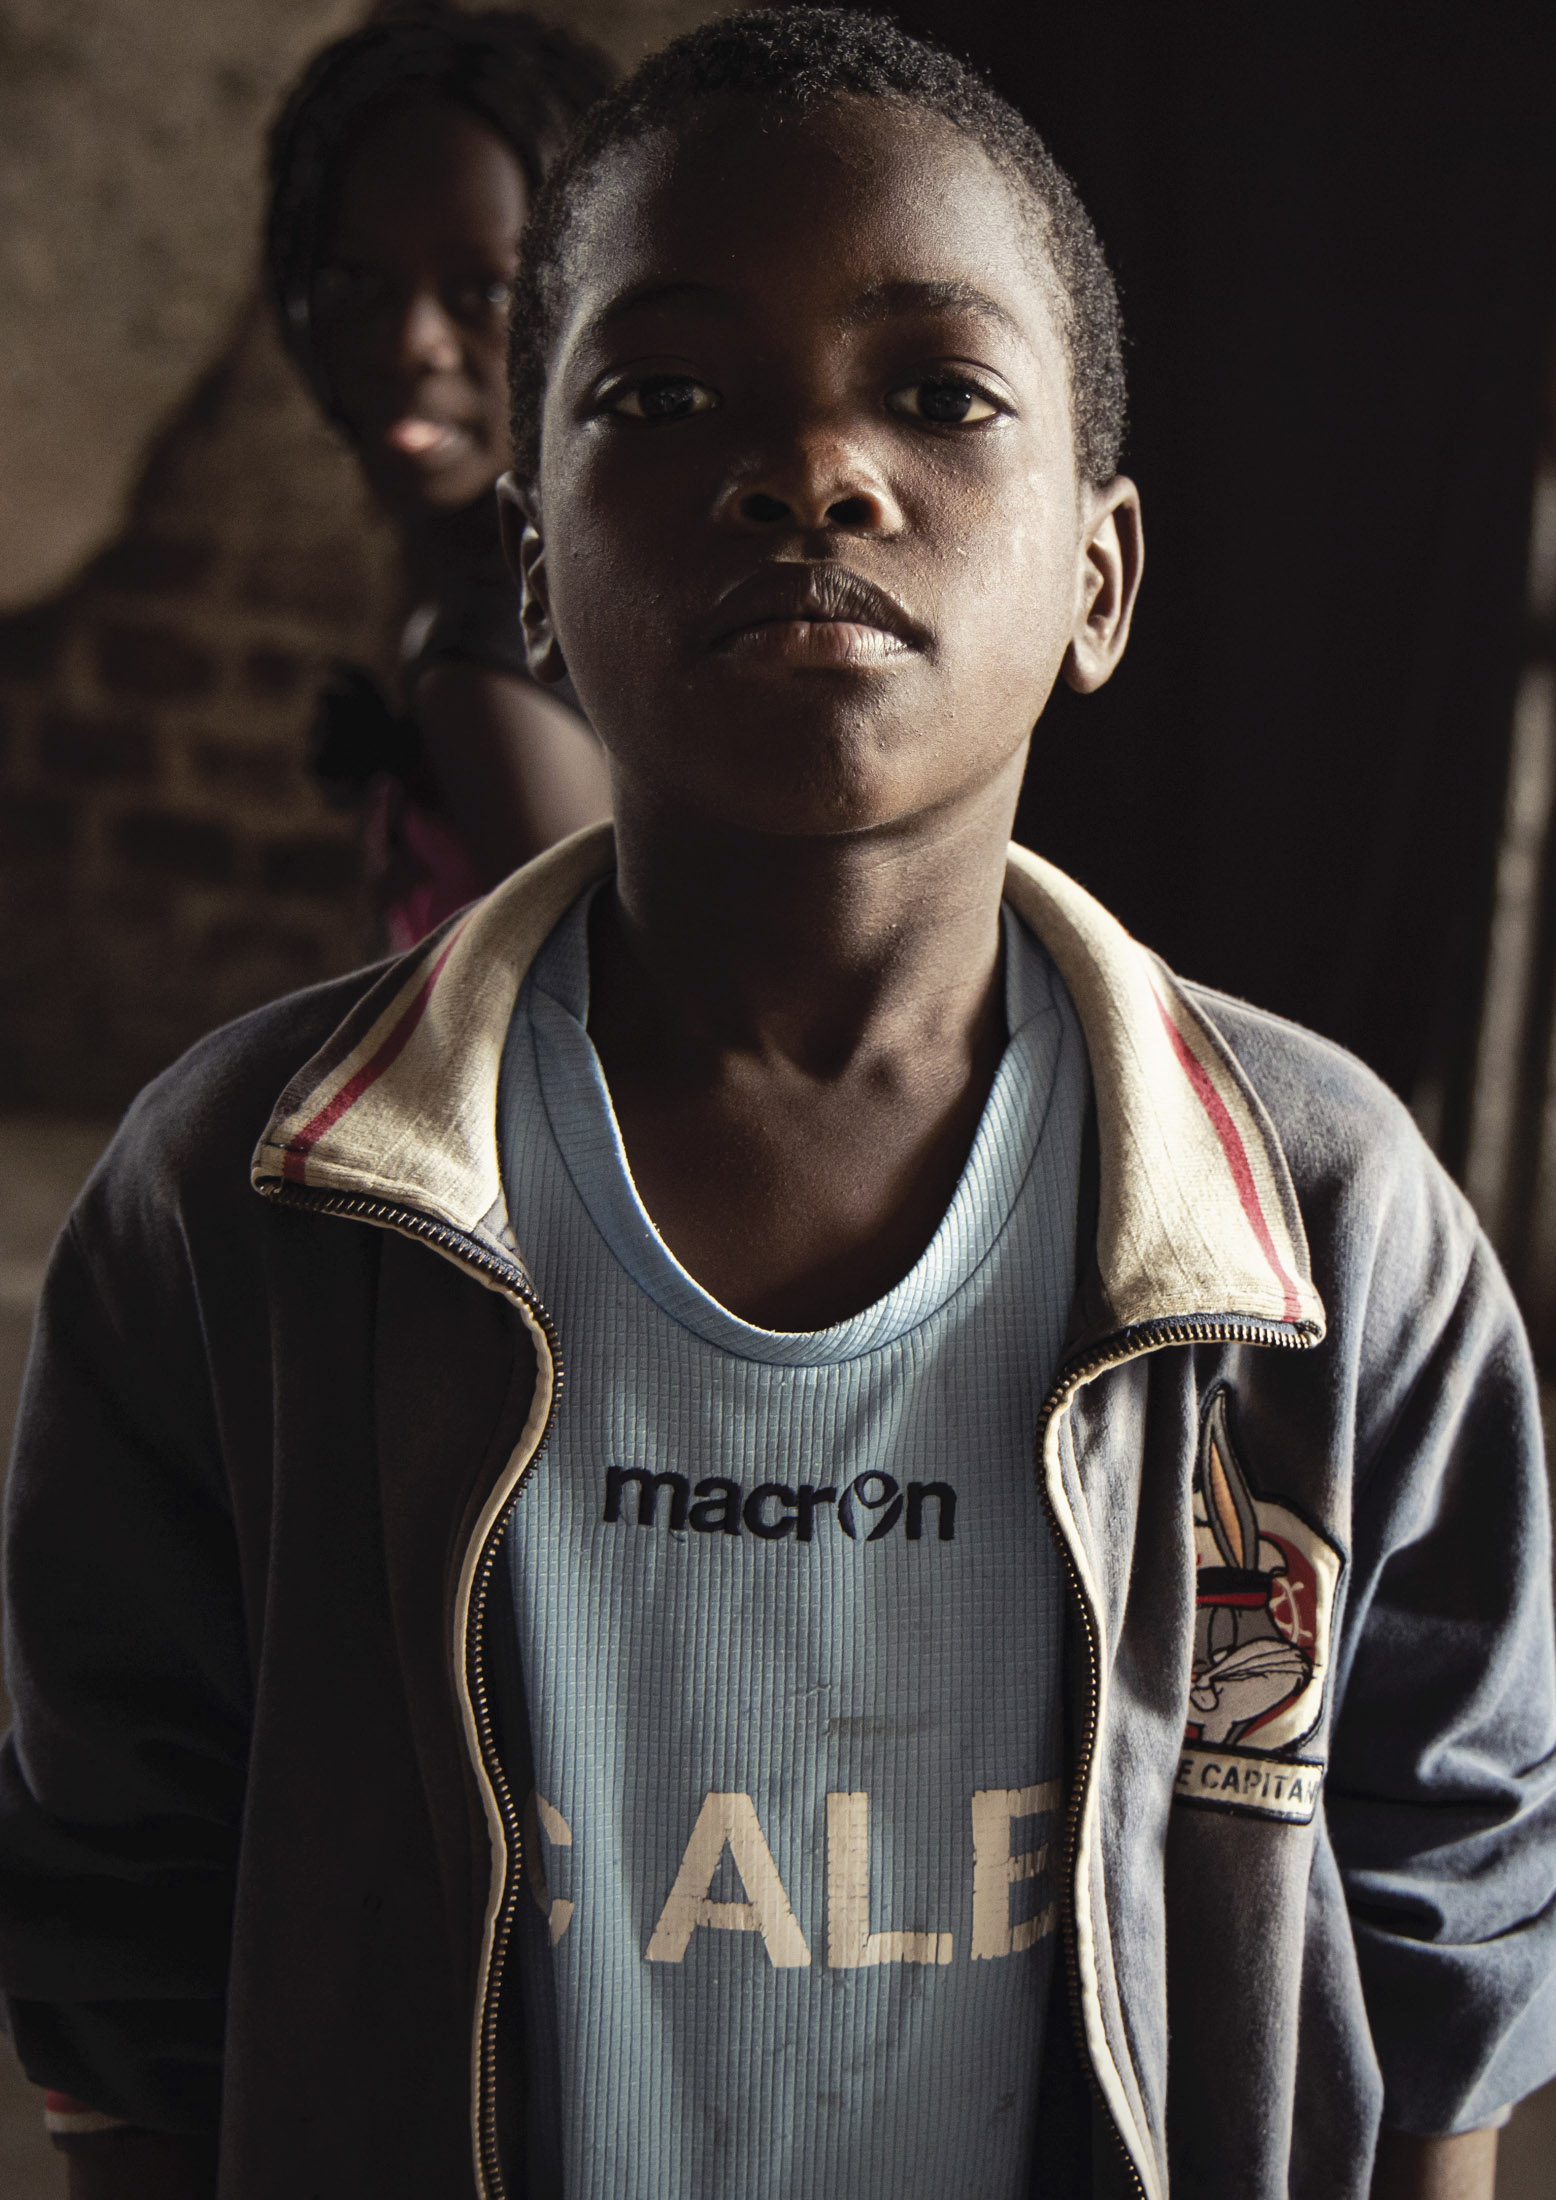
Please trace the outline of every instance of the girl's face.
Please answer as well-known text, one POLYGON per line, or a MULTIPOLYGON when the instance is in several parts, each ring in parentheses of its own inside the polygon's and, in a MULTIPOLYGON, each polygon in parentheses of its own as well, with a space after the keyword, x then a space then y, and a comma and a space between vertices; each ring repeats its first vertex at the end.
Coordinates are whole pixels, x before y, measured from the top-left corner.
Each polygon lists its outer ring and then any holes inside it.
POLYGON ((508 308, 528 199, 523 171, 507 145, 474 115, 450 101, 420 96, 394 103, 369 125, 344 169, 313 294, 316 344, 337 413, 350 431, 372 490, 397 519, 462 508, 486 493, 509 462, 505 360, 508 308))

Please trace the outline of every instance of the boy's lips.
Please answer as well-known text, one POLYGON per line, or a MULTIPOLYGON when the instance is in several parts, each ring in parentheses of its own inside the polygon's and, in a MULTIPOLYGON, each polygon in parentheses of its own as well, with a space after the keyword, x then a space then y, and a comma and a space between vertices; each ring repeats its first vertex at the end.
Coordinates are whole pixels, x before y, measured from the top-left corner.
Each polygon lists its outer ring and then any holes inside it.
POLYGON ((711 651, 780 663, 837 666, 877 664, 927 647, 929 634, 892 596, 875 584, 843 567, 773 563, 734 587, 721 600, 706 632, 711 651))
POLYGON ((723 654, 774 663, 834 667, 880 663, 909 653, 909 644, 877 626, 834 619, 817 620, 768 620, 738 629, 719 645, 723 654))

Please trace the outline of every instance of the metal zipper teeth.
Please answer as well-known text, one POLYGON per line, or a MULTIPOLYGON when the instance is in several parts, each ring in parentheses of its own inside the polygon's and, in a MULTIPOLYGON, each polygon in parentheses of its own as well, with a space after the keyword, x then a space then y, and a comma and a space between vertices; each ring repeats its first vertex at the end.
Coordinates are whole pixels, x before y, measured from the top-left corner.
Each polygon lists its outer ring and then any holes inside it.
POLYGON ((523 1865, 522 1827, 495 1743, 484 1663, 484 1615, 501 1534, 548 1440, 564 1387, 560 1340, 553 1319, 516 1266, 493 1255, 465 1233, 418 1211, 363 1195, 337 1194, 281 1182, 261 1185, 261 1192, 278 1203, 393 1228, 458 1254, 464 1264, 498 1280, 532 1314, 546 1337, 552 1360, 552 1386, 545 1425, 479 1555, 473 1579, 464 1646, 466 1675, 485 1777, 489 1782, 504 1830, 507 1862, 479 2021, 480 2100, 477 2145, 488 2200, 506 2200, 496 2121, 497 2011, 523 1865))
MULTIPOLYGON (((505 2200, 496 2114, 498 2041, 497 2014, 523 1868, 522 1828, 492 1734, 481 1645, 486 1600, 501 1534, 541 1448, 538 1444, 502 1511, 481 1554, 473 1587, 466 1641, 467 1670, 484 1764, 505 1830, 507 1873, 496 1920, 480 2019, 480 2099, 478 2143, 488 2200, 505 2200)), ((559 1383, 554 1389, 550 1420, 554 1416, 559 1383)))
MULTIPOLYGON (((478 1558, 466 1634, 466 1669, 482 1758, 505 1831, 508 1862, 480 2019, 481 2097, 480 2155, 490 2200, 505 2200, 495 2121, 497 2040, 496 2016, 522 1866, 522 1830, 495 1745, 485 1678, 482 1623, 500 1536, 548 1438, 562 1394, 563 1370, 559 1336, 551 1316, 517 1268, 496 1258, 462 1232, 423 1213, 372 1198, 279 1183, 261 1185, 262 1193, 282 1204, 371 1222, 456 1251, 467 1265, 499 1279, 534 1315, 552 1351, 553 1379, 547 1419, 537 1442, 478 1558)), ((1319 1340, 1316 1324, 1283 1325, 1253 1318, 1170 1317, 1123 1331, 1061 1370, 1044 1402, 1037 1430, 1036 1461, 1045 1509, 1083 1624, 1087 1663, 1087 1725, 1068 1802, 1065 1833, 1065 1947, 1072 2020, 1083 2063, 1137 2195, 1146 2200, 1144 2183, 1095 2077, 1081 2013, 1074 1882, 1082 1808, 1091 1773, 1098 1721, 1100 1630, 1049 1493, 1042 1458, 1048 1425, 1076 1391, 1100 1372, 1156 1349, 1175 1344, 1246 1343, 1305 1350, 1319 1340)))
POLYGON ((1084 1588, 1048 1488, 1044 1459, 1047 1430, 1052 1420, 1082 1386, 1107 1369, 1172 1344, 1244 1343, 1303 1350, 1319 1341, 1318 1325, 1305 1321, 1292 1326, 1250 1318, 1178 1316, 1142 1324, 1116 1334, 1058 1372, 1039 1417, 1035 1454, 1039 1483, 1051 1530, 1081 1616, 1086 1650, 1087 1707, 1085 1731, 1067 1804, 1064 1844, 1064 1941, 1072 2026, 1086 2073, 1139 2200, 1146 2200, 1146 2187, 1095 2075, 1082 2014, 1077 1941, 1075 1879, 1083 1805, 1092 1770, 1099 1716, 1100 1624, 1084 1588))

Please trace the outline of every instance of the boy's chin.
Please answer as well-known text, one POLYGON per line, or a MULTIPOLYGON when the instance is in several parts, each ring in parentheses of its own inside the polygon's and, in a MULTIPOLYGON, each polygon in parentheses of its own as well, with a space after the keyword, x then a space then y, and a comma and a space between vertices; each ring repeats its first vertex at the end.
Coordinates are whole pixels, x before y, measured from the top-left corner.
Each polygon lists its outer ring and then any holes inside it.
POLYGON ((783 694, 754 683, 735 699, 684 689, 623 724, 600 724, 602 738, 613 759, 618 819, 653 815, 656 833, 676 825, 766 838, 827 840, 888 832, 1008 799, 1012 806, 1028 732, 1008 710, 985 714, 976 734, 974 714, 945 707, 938 695, 915 697, 917 707, 892 709, 839 683, 823 696, 820 682, 783 694))
POLYGON ((887 763, 876 753, 790 761, 787 769, 772 769, 772 762, 735 773, 721 771, 696 788, 683 784, 674 791, 661 789, 657 807, 737 836, 792 841, 834 841, 893 833, 946 815, 974 791, 963 781, 947 786, 938 775, 887 763))

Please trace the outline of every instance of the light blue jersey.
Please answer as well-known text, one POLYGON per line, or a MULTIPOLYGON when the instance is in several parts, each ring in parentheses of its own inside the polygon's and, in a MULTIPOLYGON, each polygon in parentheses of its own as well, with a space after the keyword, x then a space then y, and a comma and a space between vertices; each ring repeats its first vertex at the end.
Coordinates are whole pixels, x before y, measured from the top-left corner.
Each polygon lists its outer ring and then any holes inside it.
POLYGON ((507 1195, 516 1236, 561 1335, 567 1385, 552 1439, 516 1506, 503 1554, 512 1594, 499 1731, 526 1810, 529 1887, 515 1933, 525 2037, 509 2046, 531 2200, 953 2200, 1029 2200, 1038 2150, 1036 2090, 1055 1943, 1062 1772, 1061 1580, 1033 1465, 1034 1432, 1071 1308, 1087 1066, 1074 1009, 1042 947, 1006 913, 1008 1043, 964 1174, 933 1243, 899 1286, 854 1318, 813 1335, 762 1331, 729 1315, 677 1264, 639 1203, 588 1035, 587 895, 552 934, 518 997, 499 1095, 507 1195))

